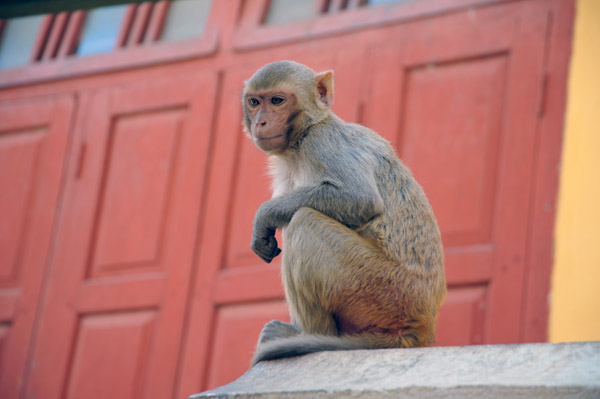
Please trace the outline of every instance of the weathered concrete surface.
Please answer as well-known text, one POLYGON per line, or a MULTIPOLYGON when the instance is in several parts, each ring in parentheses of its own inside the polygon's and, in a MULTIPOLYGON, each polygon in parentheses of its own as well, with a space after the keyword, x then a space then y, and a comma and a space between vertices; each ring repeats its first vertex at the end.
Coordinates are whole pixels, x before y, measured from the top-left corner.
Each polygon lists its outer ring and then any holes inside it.
POLYGON ((501 345, 348 351, 340 352, 323 352, 295 358, 260 363, 234 382, 214 390, 195 395, 191 398, 362 398, 479 398, 600 398, 600 342, 582 343, 501 345))

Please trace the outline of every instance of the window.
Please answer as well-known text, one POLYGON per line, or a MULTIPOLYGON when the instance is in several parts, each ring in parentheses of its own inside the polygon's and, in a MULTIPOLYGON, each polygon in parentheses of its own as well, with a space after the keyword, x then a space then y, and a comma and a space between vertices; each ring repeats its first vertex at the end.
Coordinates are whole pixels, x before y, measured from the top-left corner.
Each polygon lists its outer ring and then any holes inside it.
POLYGON ((271 0, 269 3, 269 7, 266 15, 265 22, 267 24, 280 24, 296 22, 309 19, 316 15, 317 7, 316 1, 321 1, 319 0, 308 0, 304 1, 290 0, 271 0))
POLYGON ((169 41, 181 40, 201 36, 204 30, 210 11, 211 5, 211 0, 175 0, 170 3, 160 40, 169 41))
POLYGON ((308 0, 304 1, 292 0, 269 0, 264 24, 281 24, 290 23, 307 20, 314 17, 322 15, 330 15, 349 10, 370 6, 379 6, 389 4, 396 4, 409 2, 414 0, 308 0))
POLYGON ((125 49, 157 42, 169 42, 201 37, 205 32, 212 4, 212 0, 174 0, 172 1, 148 2, 136 4, 118 4, 91 9, 87 11, 65 12, 54 15, 39 15, 0 20, 0 70, 21 67, 29 64, 52 59, 108 53, 116 49, 125 49))
POLYGON ((128 5, 114 5, 94 9, 87 12, 76 53, 81 56, 108 52, 113 50, 116 46, 118 36, 125 12, 128 5))
POLYGON ((0 69, 8 69, 26 65, 32 60, 34 48, 44 16, 42 15, 31 16, 15 18, 4 21, 0 21, 0 69))

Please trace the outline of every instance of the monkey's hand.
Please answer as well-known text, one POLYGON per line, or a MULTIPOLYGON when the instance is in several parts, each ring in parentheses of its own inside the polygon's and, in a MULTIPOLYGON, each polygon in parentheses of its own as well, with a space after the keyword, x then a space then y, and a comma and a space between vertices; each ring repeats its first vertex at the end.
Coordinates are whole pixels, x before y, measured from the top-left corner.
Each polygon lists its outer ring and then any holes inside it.
POLYGON ((275 228, 270 227, 266 227, 258 217, 256 217, 254 223, 252 236, 251 249, 263 260, 267 263, 271 263, 272 259, 281 253, 281 249, 278 248, 278 244, 275 235, 275 228))

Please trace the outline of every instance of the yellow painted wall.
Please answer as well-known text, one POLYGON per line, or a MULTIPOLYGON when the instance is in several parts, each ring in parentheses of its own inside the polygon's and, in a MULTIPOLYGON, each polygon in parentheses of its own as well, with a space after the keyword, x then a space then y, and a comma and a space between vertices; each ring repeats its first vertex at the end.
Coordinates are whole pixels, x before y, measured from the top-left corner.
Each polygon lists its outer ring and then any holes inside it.
POLYGON ((555 238, 555 261, 553 273, 551 295, 549 337, 552 342, 594 340, 600 340, 600 0, 578 0, 576 4, 573 50, 569 74, 567 106, 555 238))

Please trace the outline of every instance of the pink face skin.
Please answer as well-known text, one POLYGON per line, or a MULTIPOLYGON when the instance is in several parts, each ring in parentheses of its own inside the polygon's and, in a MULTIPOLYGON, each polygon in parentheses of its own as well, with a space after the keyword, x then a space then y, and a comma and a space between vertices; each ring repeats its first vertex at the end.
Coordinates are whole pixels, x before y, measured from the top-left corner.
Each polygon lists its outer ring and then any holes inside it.
POLYGON ((281 89, 273 89, 247 93, 245 97, 246 107, 250 121, 250 132, 256 146, 266 152, 286 149, 288 144, 288 136, 290 129, 290 123, 297 111, 297 99, 293 92, 281 89))

